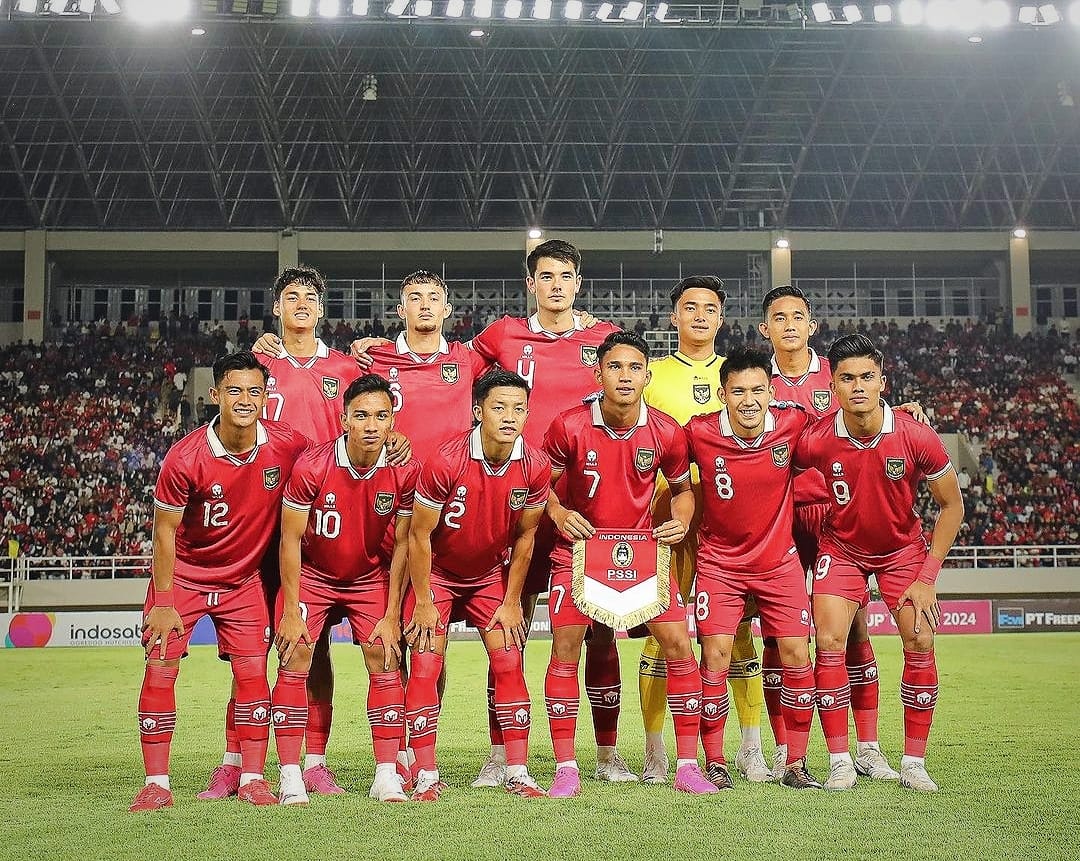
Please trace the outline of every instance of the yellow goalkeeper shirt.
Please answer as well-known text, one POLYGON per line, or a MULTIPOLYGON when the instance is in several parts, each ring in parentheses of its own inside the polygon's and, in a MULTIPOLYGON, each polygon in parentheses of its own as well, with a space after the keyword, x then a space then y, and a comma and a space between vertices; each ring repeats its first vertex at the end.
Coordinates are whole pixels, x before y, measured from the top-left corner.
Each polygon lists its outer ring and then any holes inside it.
MULTIPOLYGON (((718 395, 720 384, 719 372, 724 358, 714 354, 705 360, 694 360, 677 351, 673 354, 653 360, 648 365, 653 377, 644 390, 644 398, 647 404, 669 414, 683 426, 694 416, 718 411, 723 407, 718 395)), ((691 482, 698 483, 700 479, 697 465, 692 465, 691 482)), ((668 486, 662 476, 657 477, 657 494, 668 486)))

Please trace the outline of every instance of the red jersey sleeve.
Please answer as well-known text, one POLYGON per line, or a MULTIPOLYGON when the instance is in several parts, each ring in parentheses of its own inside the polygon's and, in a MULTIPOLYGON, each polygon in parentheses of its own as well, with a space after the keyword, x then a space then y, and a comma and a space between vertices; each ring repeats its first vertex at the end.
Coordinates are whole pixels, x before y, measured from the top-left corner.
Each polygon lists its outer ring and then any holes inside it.
POLYGON ((543 451, 535 451, 530 464, 529 491, 525 504, 525 508, 533 508, 544 507, 547 502, 551 486, 552 465, 548 456, 543 451))
POLYGON ((185 509, 189 499, 191 485, 185 468, 175 447, 168 451, 163 461, 156 485, 154 495, 155 505, 163 509, 174 512, 180 512, 185 509))
POLYGON ((565 415, 558 415, 553 421, 545 434, 543 448, 550 461, 551 467, 556 470, 563 471, 571 455, 571 449, 565 423, 565 415))
POLYGON ((689 450, 686 432, 683 428, 672 420, 667 443, 660 455, 660 468, 669 484, 690 479, 689 461, 689 450))
POLYGON ((283 502, 293 508, 306 510, 310 508, 318 496, 321 483, 321 477, 315 459, 308 455, 303 455, 297 462, 285 486, 283 494, 283 502))
POLYGON ((449 500, 454 482, 449 463, 443 457, 437 457, 421 470, 415 486, 414 499, 428 507, 441 510, 444 504, 449 500))
POLYGON ((929 481, 942 477, 952 468, 951 460, 943 442, 936 432, 931 428, 918 422, 914 422, 916 430, 915 437, 917 444, 917 449, 915 453, 916 464, 929 481))
POLYGON ((492 367, 494 363, 475 349, 470 349, 468 354, 472 365, 474 378, 478 378, 488 371, 492 367))
POLYGON ((506 316, 491 323, 466 344, 489 364, 496 363, 499 347, 507 321, 512 318, 506 316))
POLYGON ((403 474, 400 490, 399 504, 396 512, 398 516, 411 516, 414 505, 418 479, 421 471, 421 466, 418 461, 414 460, 402 468, 403 474))

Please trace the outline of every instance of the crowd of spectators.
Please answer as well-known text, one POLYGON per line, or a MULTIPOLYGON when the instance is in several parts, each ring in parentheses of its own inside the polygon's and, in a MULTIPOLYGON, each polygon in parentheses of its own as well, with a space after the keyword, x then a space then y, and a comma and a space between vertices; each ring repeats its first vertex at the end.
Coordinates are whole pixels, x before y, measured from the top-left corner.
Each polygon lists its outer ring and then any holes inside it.
MULTIPOLYGON (((207 325, 177 320, 149 333, 137 320, 121 324, 75 325, 53 329, 48 344, 16 344, 0 349, 0 477, 4 478, 0 508, 5 536, 27 556, 139 556, 151 553, 152 493, 162 455, 181 434, 209 417, 206 402, 182 396, 193 366, 208 366, 219 353, 250 345, 263 329, 245 322, 230 336, 218 322, 207 325)), ((900 330, 895 323, 858 321, 822 327, 812 343, 823 354, 834 337, 852 330, 866 331, 885 351, 890 401, 920 400, 938 431, 962 434, 975 461, 959 473, 968 513, 959 544, 1000 546, 1080 544, 1080 496, 1076 482, 1080 460, 1080 408, 1063 375, 1080 368, 1080 338, 1057 332, 1017 337, 976 322, 952 323, 941 328, 920 321, 900 330)), ((357 336, 395 337, 396 331, 377 320, 355 325, 325 322, 319 334, 328 344, 344 349, 357 336)), ((719 333, 717 346, 724 351, 741 342, 763 343, 754 326, 734 322, 719 333)), ((466 309, 453 322, 450 338, 468 338, 485 322, 466 309)), ((629 324, 644 331, 651 321, 644 319, 629 324)), ((928 528, 932 522, 933 505, 926 505, 928 528)))

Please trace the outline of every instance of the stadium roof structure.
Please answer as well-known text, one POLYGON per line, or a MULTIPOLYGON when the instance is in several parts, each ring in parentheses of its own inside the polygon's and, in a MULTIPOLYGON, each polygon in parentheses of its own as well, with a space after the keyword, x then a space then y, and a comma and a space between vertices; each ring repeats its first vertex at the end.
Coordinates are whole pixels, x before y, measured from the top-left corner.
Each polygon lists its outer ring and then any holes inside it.
POLYGON ((200 2, 187 19, 147 27, 117 16, 48 14, 47 4, 21 16, 15 3, 0 2, 0 229, 319 229, 323 230, 644 229, 1002 230, 1017 226, 1080 229, 1080 30, 1066 24, 984 30, 837 26, 840 5, 823 27, 799 4, 748 2, 697 6, 712 15, 658 22, 651 2, 630 21, 615 6, 613 27, 597 23, 598 3, 587 3, 583 21, 566 21, 558 7, 552 20, 507 20, 500 0, 489 20, 441 15, 393 17, 381 1, 363 19, 284 16, 284 4, 254 4, 237 16, 235 2, 200 2))

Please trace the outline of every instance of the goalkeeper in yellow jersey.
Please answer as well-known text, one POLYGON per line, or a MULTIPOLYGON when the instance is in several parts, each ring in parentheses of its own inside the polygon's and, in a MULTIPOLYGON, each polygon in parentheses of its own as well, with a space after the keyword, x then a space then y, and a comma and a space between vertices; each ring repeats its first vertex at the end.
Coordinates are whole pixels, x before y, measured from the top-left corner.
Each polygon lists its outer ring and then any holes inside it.
MULTIPOLYGON (((726 297, 721 280, 714 276, 695 275, 680 280, 671 291, 672 311, 670 318, 678 333, 678 351, 648 363, 653 377, 644 392, 645 401, 684 424, 694 416, 721 410, 719 371, 724 359, 714 352, 714 338, 723 321, 723 307, 726 297)), ((766 783, 772 777, 761 750, 760 719, 764 700, 760 665, 748 619, 740 624, 734 641, 729 679, 742 733, 742 742, 735 762, 740 773, 749 780, 766 783)), ((648 636, 643 648, 639 670, 640 697, 647 741, 642 779, 644 783, 665 783, 668 765, 663 734, 666 710, 666 670, 663 654, 656 640, 648 636)), ((671 561, 684 599, 688 599, 694 582, 697 531, 702 509, 699 476, 695 465, 691 476, 697 501, 694 518, 684 542, 672 548, 671 561)), ((658 478, 654 509, 662 521, 669 508, 670 490, 662 478, 658 478)))

